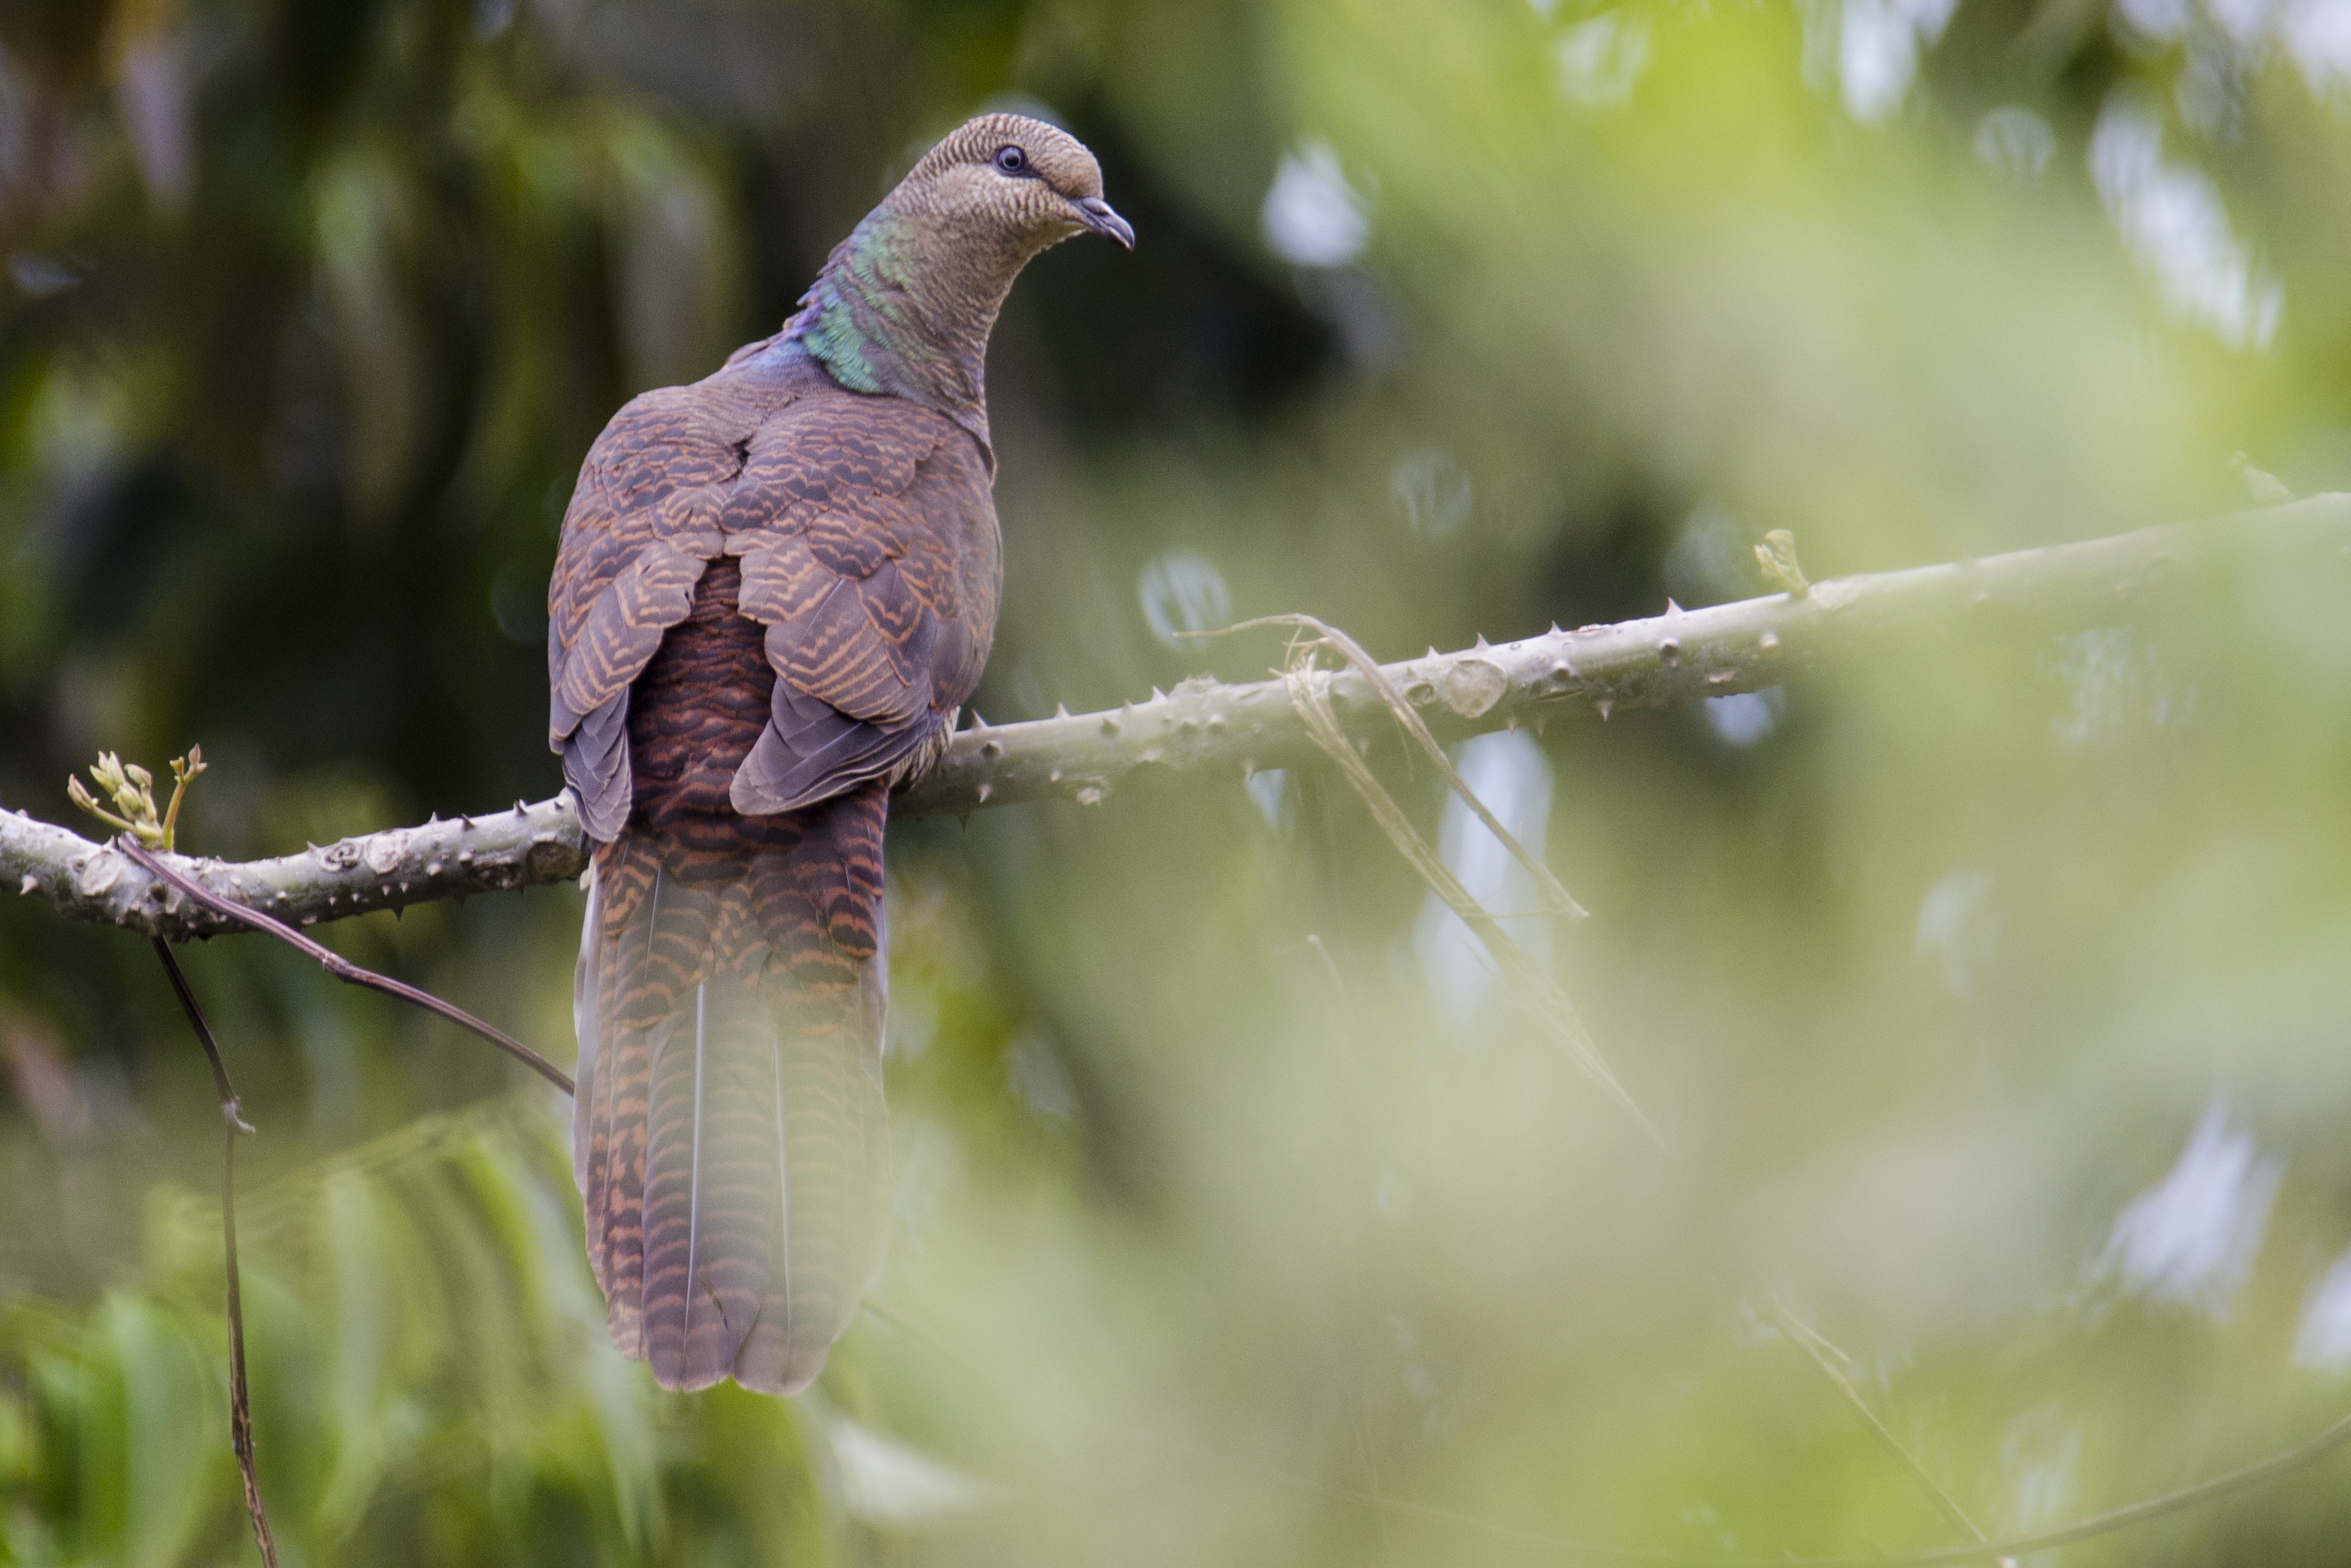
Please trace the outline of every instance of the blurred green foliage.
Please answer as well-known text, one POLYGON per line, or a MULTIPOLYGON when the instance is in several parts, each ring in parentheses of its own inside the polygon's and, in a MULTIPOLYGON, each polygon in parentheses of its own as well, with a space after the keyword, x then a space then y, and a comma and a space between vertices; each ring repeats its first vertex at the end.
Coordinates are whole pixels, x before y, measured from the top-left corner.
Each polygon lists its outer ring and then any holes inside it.
MULTIPOLYGON (((1780 694, 1474 743, 1463 764, 1596 917, 1568 931, 1524 922, 1674 1153, 1660 1159, 1508 1008, 1344 792, 1312 776, 905 827, 892 841, 900 1236, 873 1306, 810 1397, 664 1396, 605 1346, 566 1165, 566 1108, 489 1052, 247 939, 188 954, 249 1113, 246 1294, 262 1479, 289 1563, 1505 1563, 1561 1557, 1483 1526, 1693 1552, 1899 1552, 1952 1530, 1761 1308, 1774 1290, 1835 1344, 1888 1427, 1988 1531, 2032 1530, 2181 1484, 2299 1440, 2351 1405, 2351 569, 2300 559, 2210 583, 2192 613, 2043 640, 1938 632, 1780 694)), ((2298 493, 2351 486, 2351 16, 2338 0, 1744 0, 1595 8, 1573 0, 17 0, 0 28, 0 803, 64 821, 66 775, 104 748, 148 764, 204 746, 182 844, 235 858, 553 789, 542 741, 544 583, 571 476, 600 423, 633 391, 697 376, 781 319, 827 250, 932 137, 984 104, 1041 106, 1093 144, 1143 246, 1055 251, 1017 289, 991 359, 1008 598, 979 710, 998 720, 1115 703, 1197 667, 1258 674, 1270 639, 1183 643, 1173 632, 1290 609, 1323 616, 1386 657, 1756 592, 1751 546, 1787 527, 1814 579, 2084 537, 2245 505, 2236 451, 2298 493)), ((210 1082, 142 944, 11 902, 0 918, 0 1562, 162 1564, 250 1559, 227 1446, 210 1082)), ((562 1057, 579 896, 559 888, 320 930, 562 1057)), ((2052 1561, 2337 1562, 2351 1523, 2343 1459, 2052 1561)), ((1463 865, 1481 848, 1391 749, 1389 785, 1463 865)))

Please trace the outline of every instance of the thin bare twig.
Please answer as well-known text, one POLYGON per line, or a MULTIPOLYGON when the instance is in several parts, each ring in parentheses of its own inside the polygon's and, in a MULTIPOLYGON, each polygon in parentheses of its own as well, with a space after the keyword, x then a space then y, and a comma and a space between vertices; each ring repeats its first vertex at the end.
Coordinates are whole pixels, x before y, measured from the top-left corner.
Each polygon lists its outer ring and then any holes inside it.
MULTIPOLYGON (((1228 632, 1270 625, 1287 625, 1311 632, 1359 674, 1389 709, 1398 725, 1444 774, 1452 789, 1520 864, 1558 913, 1579 920, 1589 915, 1565 890, 1545 862, 1527 851, 1516 836, 1504 827, 1467 783, 1405 695, 1367 652, 1348 634, 1312 616, 1296 612, 1256 618, 1224 629, 1228 632)), ((1507 678, 1497 665, 1476 656, 1480 650, 1471 650, 1447 669, 1448 701, 1464 707, 1493 705, 1507 688, 1507 678)), ((1217 632, 1185 635, 1221 635, 1217 632)))
POLYGON ((569 1094, 575 1092, 573 1081, 549 1061, 517 1040, 433 994, 364 968, 272 917, 221 897, 177 873, 125 834, 112 846, 164 884, 218 915, 276 936, 311 957, 338 979, 392 995, 444 1018, 499 1047, 569 1094))
POLYGON ((1333 956, 1319 934, 1311 933, 1304 939, 1316 955, 1328 976, 1343 1008, 1352 1016, 1353 1010, 1352 1001, 1343 979, 1333 956))
MULTIPOLYGON (((1290 699, 1314 743, 1332 758, 1388 838, 1440 898, 1471 928, 1492 956, 1506 985, 1526 1009, 1551 1030, 1567 1053, 1662 1150, 1669 1145, 1610 1070, 1565 992, 1526 954, 1426 843, 1355 750, 1332 712, 1327 688, 1330 676, 1313 666, 1314 643, 1301 647, 1283 675, 1290 699)), ((1488 813, 1487 820, 1505 842, 1516 842, 1488 813)))
POLYGON ((1789 1554, 1757 1556, 1689 1554, 1572 1539, 1522 1529, 1472 1515, 1398 1500, 1343 1492, 1337 1494, 1401 1514, 1476 1531, 1497 1540, 1588 1560, 1666 1565, 1669 1568, 1932 1568, 2013 1558, 2105 1535, 2251 1487, 2316 1459, 2351 1439, 2351 1414, 2347 1414, 2305 1443, 2214 1478, 2043 1531, 1990 1542, 1938 1547, 1911 1553, 1802 1557, 1789 1554))
POLYGON ((215 1038, 181 968, 163 938, 151 939, 158 956, 208 1060, 219 1097, 224 1131, 221 1198, 230 1360, 232 1444, 239 1469, 245 1504, 265 1568, 277 1568, 277 1556, 258 1482, 255 1457, 241 1301, 241 1275, 237 1250, 234 1179, 234 1154, 237 1137, 256 1132, 245 1120, 215 1038))
MULTIPOLYGON (((1845 1398, 1880 1445, 1907 1469, 1946 1516, 1980 1544, 1989 1544, 1990 1538, 1873 1411, 1838 1363, 1845 1354, 1795 1315, 1774 1292, 1771 1299, 1771 1309, 1781 1327, 1845 1398)), ((2013 1568, 2013 1559, 2000 1558, 2002 1568, 2013 1568)))

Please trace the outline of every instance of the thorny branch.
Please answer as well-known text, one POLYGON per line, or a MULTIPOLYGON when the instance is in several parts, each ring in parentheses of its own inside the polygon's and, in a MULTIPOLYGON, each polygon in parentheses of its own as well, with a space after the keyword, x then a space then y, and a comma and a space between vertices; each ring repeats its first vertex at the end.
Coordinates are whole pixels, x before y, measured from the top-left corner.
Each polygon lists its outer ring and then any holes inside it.
MULTIPOLYGON (((1809 583, 1803 595, 1782 594, 1442 653, 1377 666, 1438 737, 1759 690, 1938 630, 2007 628, 2022 635, 2114 624, 2171 605, 2227 596, 2242 572, 2304 552, 2351 548, 2351 496, 2325 496, 2252 512, 1970 560, 1809 583)), ((1281 680, 1230 685, 1197 676, 1162 695, 1100 712, 962 731, 939 766, 893 801, 893 817, 968 813, 984 807, 1055 798, 1094 806, 1115 795, 1316 761, 1322 756, 1281 680)), ((373 832, 285 857, 235 864, 190 859, 171 862, 224 899, 299 925, 387 908, 576 878, 586 867, 585 838, 566 796, 506 810, 373 832)), ((117 852, 21 813, 0 815, 0 880, 71 916, 176 937, 235 931, 235 921, 177 893, 117 852)), ((1333 720, 1350 738, 1368 743, 1388 727, 1387 708, 1361 670, 1329 676, 1327 695, 1333 720)))

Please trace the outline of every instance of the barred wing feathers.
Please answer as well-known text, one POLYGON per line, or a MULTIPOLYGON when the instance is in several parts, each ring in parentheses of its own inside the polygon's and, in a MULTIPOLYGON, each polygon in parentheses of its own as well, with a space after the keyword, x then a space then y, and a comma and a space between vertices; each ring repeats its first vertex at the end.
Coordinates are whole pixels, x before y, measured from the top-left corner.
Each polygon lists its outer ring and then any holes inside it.
POLYGON ((632 402, 592 450, 567 520, 550 604, 551 733, 598 846, 574 1004, 581 1048, 573 1145, 591 1254, 615 1342, 672 1387, 701 1387, 728 1375, 751 1387, 789 1393, 813 1378, 880 1263, 890 1186, 880 1055, 887 977, 882 856, 889 788, 934 760, 976 680, 993 629, 999 558, 984 454, 952 421, 899 400, 847 393, 803 361, 755 350, 707 382, 632 402))

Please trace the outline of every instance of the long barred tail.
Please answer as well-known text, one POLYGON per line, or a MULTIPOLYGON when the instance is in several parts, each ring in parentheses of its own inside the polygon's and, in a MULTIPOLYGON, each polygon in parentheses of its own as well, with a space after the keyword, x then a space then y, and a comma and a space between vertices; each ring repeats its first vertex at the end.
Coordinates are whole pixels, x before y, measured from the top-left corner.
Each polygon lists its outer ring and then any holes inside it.
POLYGON ((890 1209, 889 1153, 881 1069, 887 964, 880 866, 888 796, 881 784, 781 817, 684 814, 653 827, 641 816, 617 841, 598 847, 574 998, 580 1052, 574 1116, 574 1171, 585 1200, 588 1250, 607 1300, 610 1332, 622 1352, 648 1361, 663 1385, 695 1390, 730 1376, 752 1389, 790 1394, 814 1379, 879 1268, 890 1209))

